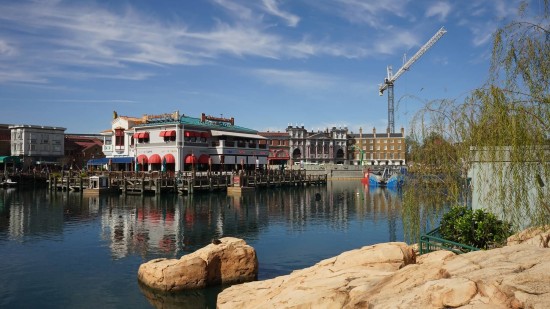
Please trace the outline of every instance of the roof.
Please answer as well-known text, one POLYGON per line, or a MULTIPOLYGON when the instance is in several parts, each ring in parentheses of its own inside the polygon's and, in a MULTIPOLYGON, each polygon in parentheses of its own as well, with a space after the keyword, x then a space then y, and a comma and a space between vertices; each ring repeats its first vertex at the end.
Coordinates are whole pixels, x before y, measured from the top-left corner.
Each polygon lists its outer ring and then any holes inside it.
POLYGON ((286 138, 290 137, 289 133, 287 132, 259 132, 256 134, 266 137, 279 137, 286 138))
POLYGON ((255 134, 258 132, 255 130, 239 126, 232 125, 225 123, 206 122, 202 122, 200 118, 196 118, 187 116, 180 116, 180 123, 187 125, 191 125, 203 128, 210 129, 233 132, 239 132, 244 133, 255 134))
POLYGON ((20 163, 20 158, 16 156, 0 156, 0 163, 20 163))
MULTIPOLYGON (((362 134, 360 138, 360 134, 348 134, 349 137, 356 138, 356 139, 361 138, 373 138, 375 137, 373 133, 369 133, 365 134, 362 134)), ((400 133, 390 133, 390 138, 403 138, 404 136, 400 133)), ((377 133, 376 136, 376 138, 387 138, 389 134, 385 133, 377 133)))
POLYGON ((254 134, 244 133, 234 132, 224 131, 212 130, 211 132, 212 136, 231 136, 247 138, 256 139, 266 139, 266 138, 260 135, 254 134))

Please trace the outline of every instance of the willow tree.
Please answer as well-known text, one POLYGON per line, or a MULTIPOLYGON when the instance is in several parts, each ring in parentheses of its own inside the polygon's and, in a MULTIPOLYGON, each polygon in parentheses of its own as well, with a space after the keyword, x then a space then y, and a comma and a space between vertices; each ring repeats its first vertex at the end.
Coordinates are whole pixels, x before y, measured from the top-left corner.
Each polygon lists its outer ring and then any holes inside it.
POLYGON ((418 207, 418 202, 410 192, 426 191, 440 206, 446 202, 456 204, 465 203, 461 194, 466 173, 477 181, 473 185, 474 204, 479 204, 492 212, 503 214, 516 228, 550 223, 550 79, 550 11, 549 0, 544 0, 541 11, 534 17, 526 18, 529 8, 525 2, 521 4, 519 10, 521 21, 514 21, 495 32, 489 78, 484 86, 472 92, 462 103, 455 100, 441 100, 429 102, 415 117, 411 126, 413 139, 420 145, 431 142, 429 136, 438 135, 447 142, 427 152, 417 147, 418 155, 411 154, 417 177, 405 191, 405 207, 409 207, 408 212, 418 207), (423 176, 433 174, 433 156, 437 156, 441 165, 438 171, 444 191, 439 192, 430 188, 423 176))

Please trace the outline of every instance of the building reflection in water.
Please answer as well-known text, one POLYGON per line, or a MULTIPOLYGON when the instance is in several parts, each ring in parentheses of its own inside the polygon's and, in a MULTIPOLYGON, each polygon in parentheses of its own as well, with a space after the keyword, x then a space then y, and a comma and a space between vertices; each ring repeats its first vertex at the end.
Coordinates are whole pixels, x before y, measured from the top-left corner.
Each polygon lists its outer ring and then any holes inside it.
POLYGON ((113 258, 119 259, 136 253, 146 259, 157 257, 176 257, 193 251, 210 243, 212 238, 228 236, 243 238, 252 241, 258 240, 261 233, 273 226, 283 229, 288 233, 300 233, 312 227, 338 231, 348 231, 351 221, 360 224, 376 224, 383 221, 388 227, 388 238, 384 241, 394 241, 403 238, 397 234, 401 208, 401 196, 396 192, 380 189, 370 189, 356 182, 334 181, 322 186, 265 189, 241 196, 230 196, 221 192, 188 196, 167 195, 163 196, 114 196, 82 197, 78 194, 56 193, 51 194, 46 191, 0 191, 0 231, 5 230, 11 238, 23 240, 26 235, 49 235, 62 234, 66 224, 74 226, 99 219, 101 238, 111 250, 113 258))

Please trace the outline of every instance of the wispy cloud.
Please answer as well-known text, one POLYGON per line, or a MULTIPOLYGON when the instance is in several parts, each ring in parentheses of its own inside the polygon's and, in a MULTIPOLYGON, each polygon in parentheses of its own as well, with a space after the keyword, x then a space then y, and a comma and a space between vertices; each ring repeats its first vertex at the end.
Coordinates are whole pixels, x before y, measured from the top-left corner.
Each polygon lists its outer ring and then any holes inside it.
POLYGON ((294 27, 297 25, 300 20, 300 18, 299 17, 295 15, 281 10, 278 6, 276 0, 263 0, 263 4, 265 8, 268 13, 281 18, 285 20, 289 26, 294 27))
POLYGON ((394 54, 398 51, 402 52, 419 45, 419 38, 413 32, 404 30, 400 30, 393 34, 390 40, 386 39, 382 39, 375 43, 375 49, 376 53, 383 54, 394 54))
POLYGON ((407 13, 407 4, 410 0, 402 1, 373 1, 351 0, 338 0, 336 1, 329 1, 326 6, 326 9, 334 10, 342 16, 351 22, 368 24, 370 26, 376 29, 382 29, 392 25, 392 23, 388 24, 387 18, 392 18, 399 17, 403 18, 408 17, 412 18, 412 15, 407 13))
POLYGON ((449 3, 445 2, 439 2, 434 5, 429 7, 425 15, 427 17, 432 17, 437 16, 439 20, 444 22, 451 10, 451 6, 449 3))

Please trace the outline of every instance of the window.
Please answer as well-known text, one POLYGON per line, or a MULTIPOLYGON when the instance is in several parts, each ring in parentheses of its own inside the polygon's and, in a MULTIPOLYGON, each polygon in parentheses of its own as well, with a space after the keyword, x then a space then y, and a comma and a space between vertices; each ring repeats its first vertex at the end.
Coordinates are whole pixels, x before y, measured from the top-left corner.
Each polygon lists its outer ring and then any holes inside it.
POLYGON ((401 145, 399 145, 398 148, 398 150, 401 150, 401 145))
POLYGON ((124 146, 124 129, 115 129, 115 146, 124 146))
POLYGON ((377 148, 378 152, 380 150, 380 146, 378 144, 377 148))
POLYGON ((369 144, 373 144, 374 142, 375 141, 371 139, 369 142, 371 143, 369 144))
POLYGON ((400 139, 396 142, 401 143, 401 139, 400 139))
POLYGON ((370 146, 370 150, 373 151, 374 149, 374 147, 372 146, 370 146))
POLYGON ((383 143, 387 143, 389 141, 387 140, 383 140, 383 143))
POLYGON ((390 149, 393 150, 394 150, 394 145, 391 145, 390 149))
POLYGON ((387 150, 387 146, 384 146, 384 150, 387 150))

